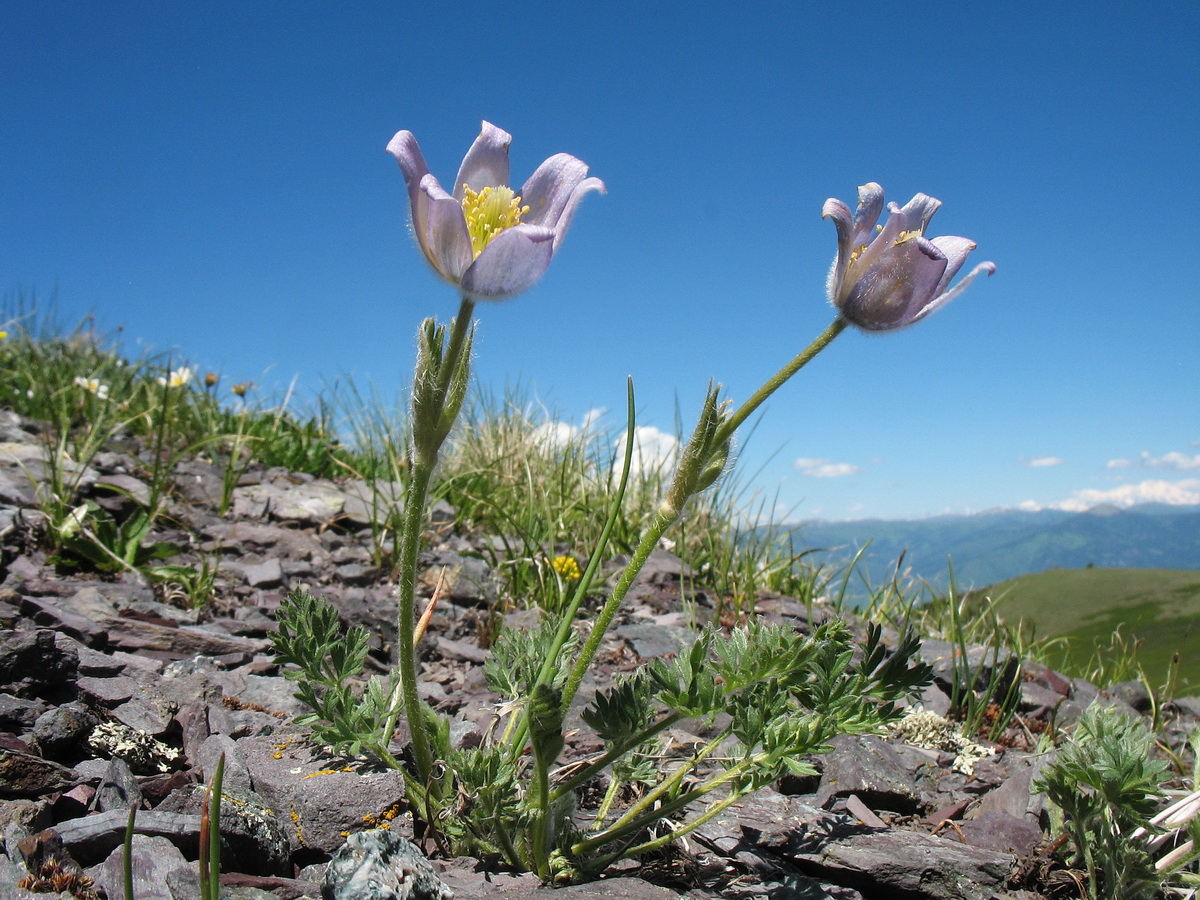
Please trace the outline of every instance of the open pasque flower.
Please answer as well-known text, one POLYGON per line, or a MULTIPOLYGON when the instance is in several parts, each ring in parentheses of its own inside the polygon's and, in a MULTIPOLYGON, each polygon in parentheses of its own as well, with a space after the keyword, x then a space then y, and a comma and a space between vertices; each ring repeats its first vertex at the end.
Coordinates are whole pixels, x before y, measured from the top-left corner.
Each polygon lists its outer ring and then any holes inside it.
POLYGON ((588 176, 588 166, 569 154, 555 154, 539 166, 518 193, 509 186, 509 148, 512 136, 487 121, 463 160, 450 194, 428 170, 415 137, 409 131, 398 131, 386 149, 397 159, 407 184, 415 236, 427 260, 444 279, 458 286, 466 296, 478 300, 504 300, 528 288, 544 273, 567 230, 575 209, 586 192, 605 189, 601 180, 588 176))
POLYGON ((996 266, 991 262, 980 263, 952 289, 947 288, 977 244, 963 237, 945 236, 927 239, 924 231, 942 202, 924 194, 918 194, 904 207, 888 204, 889 218, 880 230, 876 225, 884 206, 884 190, 875 182, 859 187, 859 204, 853 215, 845 202, 830 198, 823 207, 823 217, 833 219, 838 235, 838 254, 828 277, 829 299, 848 322, 866 330, 884 331, 902 328, 932 313, 960 294, 979 273, 993 274, 996 266))

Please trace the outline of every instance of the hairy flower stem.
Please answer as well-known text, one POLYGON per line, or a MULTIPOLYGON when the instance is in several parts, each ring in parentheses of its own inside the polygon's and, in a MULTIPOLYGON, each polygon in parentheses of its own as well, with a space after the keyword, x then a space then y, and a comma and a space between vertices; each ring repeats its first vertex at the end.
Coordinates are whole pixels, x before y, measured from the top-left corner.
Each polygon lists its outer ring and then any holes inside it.
MULTIPOLYGON (((570 635, 575 618, 599 568, 612 531, 618 518, 630 475, 632 455, 635 444, 635 403, 632 377, 627 380, 627 425, 625 447, 621 476, 602 532, 590 556, 589 562, 566 609, 561 613, 559 627, 554 641, 538 674, 533 690, 552 681, 558 665, 560 651, 570 635)), ((524 752, 528 730, 528 707, 518 717, 511 717, 501 741, 509 746, 515 759, 524 752)), ((570 702, 568 697, 561 708, 565 714, 570 702)))
MULTIPOLYGON (((404 714, 407 721, 420 783, 429 784, 434 762, 418 695, 414 634, 416 622, 414 605, 417 561, 422 530, 425 523, 425 508, 429 485, 438 457, 440 442, 422 452, 414 449, 401 531, 397 591, 398 605, 397 658, 404 714)), ((464 297, 452 325, 446 357, 440 369, 436 396, 444 403, 453 376, 459 364, 470 329, 474 301, 464 297)), ((386 720, 382 743, 386 746, 396 723, 398 710, 394 709, 386 720)))
MULTIPOLYGON (((568 708, 605 634, 621 603, 649 556, 657 546, 663 535, 680 517, 689 497, 681 497, 674 503, 664 503, 659 508, 597 619, 585 644, 573 667, 563 692, 563 711, 568 708)), ((737 428, 770 396, 826 347, 850 324, 839 316, 821 335, 770 379, 719 427, 710 445, 718 446, 731 439, 737 428)))
POLYGON ((626 594, 632 586, 638 574, 668 528, 679 518, 681 511, 661 508, 656 513, 597 618, 586 642, 573 666, 563 691, 562 706, 563 711, 568 709, 609 626, 626 594))
POLYGON ((772 394, 824 349, 849 326, 849 322, 840 316, 805 349, 780 370, 734 412, 722 426, 718 433, 717 442, 731 438, 738 427, 772 394))

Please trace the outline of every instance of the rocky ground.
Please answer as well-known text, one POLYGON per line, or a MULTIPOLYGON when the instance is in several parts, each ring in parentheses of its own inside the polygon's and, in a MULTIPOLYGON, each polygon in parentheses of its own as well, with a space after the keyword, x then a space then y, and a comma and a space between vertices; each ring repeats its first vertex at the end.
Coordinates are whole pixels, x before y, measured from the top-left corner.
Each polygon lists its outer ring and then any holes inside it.
MULTIPOLYGON (((197 898, 196 862, 203 786, 224 752, 222 896, 233 898, 320 898, 330 858, 349 841, 385 841, 400 866, 420 866, 392 836, 411 834, 400 775, 329 755, 312 746, 292 718, 304 711, 272 658, 268 640, 275 611, 288 590, 303 585, 334 602, 347 622, 367 626, 384 660, 395 628, 388 574, 372 565, 369 525, 372 493, 363 483, 335 483, 281 470, 248 469, 225 516, 217 515, 221 474, 202 460, 186 461, 173 475, 171 506, 153 537, 184 548, 170 563, 201 565, 219 559, 216 602, 189 610, 177 594, 132 575, 98 576, 49 564, 34 490, 45 476, 37 427, 0 411, 0 888, 3 898, 122 896, 122 845, 130 806, 138 810, 133 850, 138 900, 197 898)), ((811 779, 785 779, 728 810, 669 853, 595 883, 559 889, 564 897, 648 898, 693 897, 977 899, 1070 896, 1071 879, 1052 864, 1044 800, 1029 789, 1045 759, 1033 753, 1038 733, 1070 723, 1100 692, 1093 686, 1030 663, 1021 687, 1020 715, 1001 741, 974 753, 941 735, 935 719, 918 720, 898 735, 840 740, 811 779)), ((438 508, 432 524, 437 538, 422 558, 428 591, 445 569, 450 589, 423 643, 423 692, 441 710, 484 726, 493 706, 481 674, 499 590, 479 536, 459 534, 450 508, 438 508)), ((652 558, 601 654, 597 685, 649 658, 675 652, 692 639, 679 599, 683 564, 665 551, 652 558)), ((129 448, 100 452, 82 478, 85 493, 122 516, 133 498, 146 495, 146 464, 129 448)), ((550 896, 532 877, 485 871, 471 859, 433 860, 433 871, 459 898, 550 896)), ((921 652, 939 678, 922 699, 937 714, 949 708, 950 645, 926 639, 921 652)), ((806 607, 787 597, 762 597, 758 607, 766 618, 809 629, 806 607)), ((1200 698, 1184 698, 1169 708, 1169 734, 1181 739, 1198 723, 1200 698)), ((1144 712, 1150 701, 1139 686, 1127 683, 1100 695, 1118 706, 1144 712)), ((338 889, 333 875, 326 896, 389 896, 338 889)), ((596 746, 582 733, 566 752, 584 753, 596 746)), ((832 615, 817 605, 813 618, 832 615)))

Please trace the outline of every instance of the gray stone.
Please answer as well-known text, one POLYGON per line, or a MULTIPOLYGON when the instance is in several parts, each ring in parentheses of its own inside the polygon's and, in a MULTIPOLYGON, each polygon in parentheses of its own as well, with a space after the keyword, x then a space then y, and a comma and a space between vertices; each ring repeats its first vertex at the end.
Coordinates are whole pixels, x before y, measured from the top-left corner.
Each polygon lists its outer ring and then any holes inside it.
POLYGON ((191 503, 215 507, 221 502, 223 488, 223 474, 212 464, 203 460, 194 459, 183 461, 177 465, 173 475, 173 482, 179 493, 191 503))
POLYGON ((682 650, 689 648, 696 641, 697 632, 693 629, 662 624, 655 622, 634 622, 616 628, 613 633, 627 643, 640 659, 647 660, 677 655, 682 650))
POLYGON ((1019 710, 1026 713, 1046 709, 1053 710, 1063 701, 1064 697, 1055 691, 1034 681, 1024 681, 1020 687, 1020 701, 1019 710))
POLYGON ((0 685, 7 692, 24 697, 37 696, 74 680, 78 667, 78 654, 73 645, 56 641, 55 632, 45 627, 30 631, 11 631, 0 637, 0 685))
POLYGON ((6 731, 15 733, 24 731, 32 727, 39 716, 46 712, 47 708, 46 704, 40 700, 17 697, 7 693, 0 693, 0 731, 6 731))
POLYGON ((327 482, 316 481, 306 484, 290 484, 285 487, 274 484, 262 484, 236 488, 233 492, 233 513, 235 517, 263 518, 264 514, 273 520, 320 526, 328 525, 340 515, 346 503, 346 495, 327 482))
POLYGON ((27 753, 0 747, 0 798, 35 797, 63 790, 75 784, 77 778, 72 770, 55 762, 27 753))
POLYGON ((40 626, 53 629, 57 633, 74 639, 83 645, 91 647, 103 647, 107 645, 107 633, 100 618, 63 606, 71 603, 71 599, 57 601, 46 597, 22 596, 21 613, 40 626))
POLYGON ((1016 861, 1010 854, 968 847, 957 842, 913 831, 889 830, 838 836, 815 835, 790 850, 792 859, 806 871, 858 889, 868 896, 895 897, 919 897, 931 900, 992 900, 997 890, 1005 885, 1016 861))
POLYGON ((43 758, 65 762, 73 762, 78 758, 87 738, 98 723, 98 719, 80 703, 72 702, 48 710, 39 717, 32 730, 31 734, 43 758))
POLYGON ((249 586, 266 588, 277 587, 283 583, 284 573, 279 559, 273 557, 262 562, 255 563, 232 561, 222 562, 220 569, 223 574, 231 573, 237 577, 249 586))
POLYGON ((1194 718, 1200 719, 1200 697, 1191 696, 1173 699, 1172 704, 1176 710, 1184 715, 1194 718))
POLYGON ((52 825, 51 807, 47 801, 20 798, 9 800, 0 800, 0 835, 4 834, 12 823, 35 833, 52 825))
MULTIPOLYGON (((128 824, 128 810, 116 809, 58 823, 54 828, 73 857, 86 866, 101 862, 123 841, 128 824)), ((136 818, 135 834, 164 836, 188 855, 197 852, 200 821, 199 815, 185 815, 156 809, 147 811, 139 811, 136 818)))
POLYGON ((131 808, 140 808, 142 800, 142 792, 130 767, 125 761, 119 758, 114 758, 110 760, 93 799, 93 809, 102 812, 113 810, 123 810, 127 811, 131 808))
POLYGON ((432 567, 422 572, 422 579, 432 589, 441 577, 442 568, 446 571, 445 588, 450 599, 459 603, 479 605, 493 604, 498 594, 498 585, 487 562, 477 556, 465 556, 452 552, 444 552, 438 554, 432 567))
POLYGON ((218 656, 235 653, 263 653, 269 649, 269 641, 241 638, 221 633, 206 626, 187 626, 173 627, 132 619, 122 619, 119 630, 114 626, 111 643, 117 648, 130 651, 154 652, 168 658, 185 658, 197 655, 218 656))
POLYGON ((1005 812, 992 810, 961 822, 958 831, 966 845, 982 849, 1024 855, 1031 853, 1044 839, 1043 833, 1037 822, 1028 817, 1015 817, 1005 812))
POLYGON ((342 845, 346 833, 377 825, 389 824, 395 830, 412 828, 407 817, 396 818, 404 797, 404 778, 400 771, 356 768, 344 760, 316 752, 299 734, 246 737, 238 741, 252 776, 254 790, 290 821, 289 836, 293 849, 310 848, 330 853, 342 845))
POLYGON ((1105 689, 1102 693, 1105 697, 1122 702, 1140 714, 1151 712, 1153 701, 1145 685, 1141 682, 1136 680, 1115 684, 1105 689))
POLYGON ((401 836, 383 828, 352 834, 330 860, 322 887, 322 900, 454 900, 454 892, 438 878, 432 867, 416 846, 401 836))
POLYGON ((1006 881, 1016 861, 1009 855, 968 847, 959 843, 920 832, 896 829, 882 830, 867 828, 842 815, 826 812, 766 789, 739 801, 696 831, 697 838, 725 854, 754 866, 756 859, 777 867, 779 858, 794 864, 805 875, 861 891, 864 896, 927 898, 931 900, 991 900, 1006 881))
MULTIPOLYGON (((220 825, 223 858, 227 860, 230 870, 263 875, 290 875, 292 871, 288 832, 277 810, 255 791, 233 787, 226 787, 223 783, 221 792, 220 825)), ((156 810, 179 814, 198 819, 208 787, 197 783, 172 792, 156 810)))
POLYGON ((844 798, 854 793, 872 810, 884 809, 909 814, 917 812, 920 802, 918 789, 912 778, 910 769, 892 747, 880 738, 872 735, 841 735, 833 740, 831 752, 822 757, 822 774, 816 800, 817 805, 826 807, 833 798, 844 798))
MULTIPOLYGON (((173 873, 180 870, 194 869, 194 864, 188 862, 180 850, 168 839, 164 837, 134 834, 131 854, 134 896, 138 900, 183 900, 171 890, 168 882, 173 873)), ((118 845, 102 863, 87 870, 87 874, 112 898, 124 898, 124 845, 118 845)))
POLYGON ((97 502, 103 507, 112 511, 128 508, 135 505, 148 508, 150 501, 150 487, 143 481, 127 474, 109 474, 98 477, 94 486, 97 490, 97 502))

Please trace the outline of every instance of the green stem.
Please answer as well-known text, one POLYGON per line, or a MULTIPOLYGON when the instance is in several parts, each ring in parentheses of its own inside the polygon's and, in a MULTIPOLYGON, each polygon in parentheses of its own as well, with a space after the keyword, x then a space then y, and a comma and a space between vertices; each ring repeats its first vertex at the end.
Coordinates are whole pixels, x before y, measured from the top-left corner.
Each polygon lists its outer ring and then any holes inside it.
POLYGON ((780 370, 757 391, 721 426, 713 443, 717 445, 732 437, 735 431, 766 399, 823 350, 835 338, 848 327, 848 322, 840 316, 804 350, 780 370))
POLYGON ((533 821, 531 831, 531 844, 530 853, 538 875, 544 882, 549 876, 549 855, 546 848, 552 840, 552 828, 548 766, 553 762, 543 759, 536 749, 537 742, 535 738, 535 761, 532 784, 533 794, 533 821))
POLYGON ((672 713, 618 745, 614 746, 592 762, 581 769, 569 779, 557 785, 551 796, 551 802, 556 802, 562 797, 581 785, 612 763, 661 732, 679 722, 684 717, 677 713, 672 713))
MULTIPOLYGON (((433 447, 427 454, 414 451, 400 538, 400 555, 397 592, 398 602, 397 661, 405 716, 408 726, 420 782, 429 783, 434 761, 422 714, 418 693, 414 637, 416 621, 414 608, 417 560, 421 535, 425 521, 425 508, 430 483, 440 447, 433 447)), ((458 315, 453 322, 446 356, 439 374, 438 397, 443 404, 470 330, 474 301, 463 296, 458 315)), ((386 746, 397 717, 394 710, 386 722, 382 742, 386 746)))
MULTIPOLYGON (((676 788, 688 773, 714 752, 730 733, 727 728, 685 762, 680 764, 672 773, 628 809, 607 829, 606 833, 619 835, 631 826, 659 820, 667 815, 664 810, 672 801, 660 804, 660 800, 676 788)), ((697 788, 687 792, 687 797, 692 795, 697 788)))
MULTIPOLYGON (((400 673, 400 690, 420 781, 426 782, 433 767, 433 757, 423 719, 418 695, 414 638, 415 622, 414 602, 418 546, 424 519, 424 508, 433 467, 417 461, 413 468, 409 485, 401 541, 401 555, 397 586, 398 606, 397 663, 400 673)), ((394 713, 384 727, 394 727, 394 713)), ((382 735, 385 744, 390 734, 382 735)))
POLYGON ((564 711, 568 709, 607 630, 621 603, 649 556, 657 546, 663 534, 679 517, 679 511, 673 511, 660 507, 643 536, 630 560, 592 627, 591 632, 570 673, 563 692, 562 707, 564 711))
MULTIPOLYGON (((554 642, 544 661, 530 695, 541 685, 551 683, 559 663, 559 655, 571 632, 576 615, 598 571, 612 532, 618 519, 629 479, 635 435, 635 404, 632 377, 627 382, 627 427, 622 472, 606 521, 570 603, 563 612, 554 642)), ((508 746, 514 760, 524 750, 528 729, 528 707, 518 716, 512 716, 501 740, 508 746)), ((562 708, 564 715, 574 694, 573 689, 569 695, 564 695, 562 708)))
POLYGON ((729 796, 716 803, 701 815, 677 829, 672 830, 662 836, 624 850, 623 856, 632 857, 660 848, 695 830, 722 812, 742 797, 742 793, 732 792, 729 796))
MULTIPOLYGON (((767 758, 768 754, 760 753, 745 759, 705 783, 661 804, 653 809, 646 809, 645 799, 605 831, 592 836, 573 845, 570 849, 570 855, 577 857, 637 832, 683 808, 757 767, 767 758), (633 814, 636 810, 643 810, 641 815, 633 814)), ((691 770, 700 758, 696 758, 679 770, 669 779, 651 793, 657 796, 662 796, 664 785, 678 781, 677 774, 691 770)), ((742 794, 735 790, 733 800, 742 794)), ((706 754, 712 750, 706 747, 706 754)))
MULTIPOLYGON (((683 502, 676 509, 666 505, 660 507, 594 625, 590 635, 572 670, 563 693, 563 709, 569 707, 612 619, 639 572, 665 532, 681 515, 683 502)), ((848 322, 839 316, 821 335, 770 379, 721 425, 711 443, 717 447, 731 438, 738 427, 774 392, 802 368, 848 327, 848 322)))

